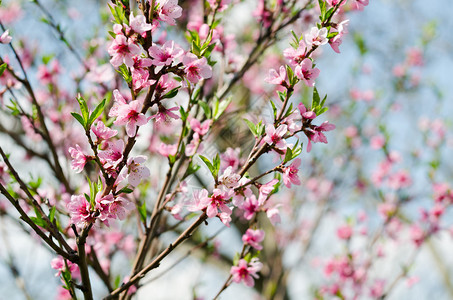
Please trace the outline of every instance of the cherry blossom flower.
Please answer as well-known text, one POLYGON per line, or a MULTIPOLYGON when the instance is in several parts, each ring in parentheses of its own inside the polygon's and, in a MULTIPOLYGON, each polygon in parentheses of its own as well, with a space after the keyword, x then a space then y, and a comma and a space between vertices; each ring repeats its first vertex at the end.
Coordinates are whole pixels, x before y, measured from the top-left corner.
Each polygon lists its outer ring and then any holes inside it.
POLYGON ((155 45, 151 46, 148 51, 152 60, 153 64, 157 66, 171 65, 175 60, 177 58, 183 55, 184 53, 183 49, 179 46, 173 41, 166 41, 162 47, 155 45))
POLYGON ((280 125, 276 130, 273 124, 268 124, 265 131, 266 133, 265 138, 264 136, 263 141, 270 145, 274 145, 277 149, 285 151, 287 147, 287 145, 286 141, 283 138, 287 131, 287 125, 280 125))
POLYGON ((298 185, 301 183, 298 174, 299 169, 298 169, 301 163, 301 160, 302 159, 298 158, 294 160, 294 161, 290 166, 286 167, 283 168, 282 178, 284 183, 286 187, 291 188, 291 184, 298 185))
POLYGON ((91 210, 91 205, 87 200, 84 195, 76 195, 78 196, 72 195, 70 201, 67 206, 71 218, 71 222, 77 226, 77 227, 82 228, 91 223, 95 220, 91 210))
MULTIPOLYGON (((141 111, 142 104, 139 100, 135 100, 127 104, 122 104, 117 107, 116 113, 117 118, 114 124, 117 125, 126 125, 126 132, 129 137, 133 137, 136 133, 137 127, 144 125, 149 121, 141 111)), ((109 116, 113 116, 111 110, 109 116)))
POLYGON ((337 235, 340 239, 347 240, 351 238, 353 231, 351 226, 349 225, 341 225, 337 230, 337 235))
POLYGON ((229 216, 232 212, 230 208, 226 205, 226 201, 231 197, 230 193, 227 193, 219 189, 214 189, 213 194, 209 197, 204 198, 200 199, 200 205, 205 208, 206 208, 206 213, 208 217, 209 218, 211 218, 216 217, 219 211, 225 213, 229 216))
POLYGON ((302 39, 299 43, 297 50, 292 47, 286 48, 283 52, 284 57, 289 60, 291 66, 296 66, 300 64, 306 57, 307 48, 305 43, 302 39))
POLYGON ((239 166, 240 160, 239 161, 240 148, 235 149, 228 147, 225 152, 221 154, 220 155, 221 160, 220 171, 223 172, 226 168, 231 166, 233 171, 237 170, 239 166))
POLYGON ((205 208, 204 202, 205 203, 208 201, 205 199, 209 199, 208 195, 208 191, 205 189, 201 189, 203 190, 194 190, 193 193, 193 199, 188 201, 186 204, 187 206, 187 210, 192 212, 201 210, 205 208))
POLYGON ((108 219, 114 219, 125 220, 127 212, 134 208, 134 204, 124 198, 119 196, 115 197, 111 194, 103 197, 96 197, 96 208, 100 211, 99 219, 102 220, 108 227, 108 219))
POLYGON ((160 122, 167 123, 171 121, 171 119, 177 119, 181 118, 176 114, 172 112, 175 111, 179 111, 179 107, 177 106, 170 108, 166 108, 162 105, 159 105, 159 110, 157 114, 151 117, 151 119, 155 119, 156 123, 162 123, 160 122))
POLYGON ((327 28, 323 27, 324 28, 319 29, 316 27, 312 27, 310 31, 309 32, 305 34, 305 43, 308 45, 316 46, 320 46, 325 44, 328 42, 327 35, 328 33, 327 28))
POLYGON ((117 35, 108 50, 108 52, 112 57, 110 61, 113 66, 117 68, 124 63, 127 67, 133 67, 134 63, 133 56, 138 55, 141 53, 140 47, 136 45, 132 39, 127 39, 124 35, 118 34, 117 35))
POLYGON ((197 133, 201 136, 205 135, 208 131, 212 123, 212 120, 209 119, 204 121, 203 123, 199 123, 201 122, 197 119, 193 118, 190 121, 190 126, 193 131, 197 133))
POLYGON ((236 187, 241 177, 240 175, 233 172, 233 168, 231 166, 229 167, 228 167, 218 179, 220 183, 224 186, 229 189, 236 187))
POLYGON ((124 141, 122 140, 118 140, 114 142, 109 142, 107 147, 104 151, 100 151, 98 155, 101 160, 104 164, 107 163, 111 166, 114 166, 118 164, 123 158, 124 145, 124 141))
POLYGON ((72 158, 71 167, 76 173, 79 173, 83 171, 85 165, 88 160, 88 156, 84 154, 82 149, 81 148, 78 144, 76 144, 76 148, 70 147, 68 151, 70 154, 72 158))
POLYGON ((0 43, 5 44, 9 44, 11 42, 12 38, 13 37, 9 36, 9 29, 5 31, 3 32, 5 33, 1 34, 0 39, 0 43))
POLYGON ((77 264, 75 264, 69 261, 64 262, 66 261, 61 257, 60 256, 51 260, 51 264, 50 262, 52 268, 58 271, 55 275, 55 277, 56 277, 60 276, 62 272, 67 270, 73 273, 79 270, 77 264))
POLYGON ((91 131, 95 134, 96 138, 96 142, 100 142, 104 140, 107 140, 117 135, 118 131, 116 130, 111 129, 105 125, 102 121, 98 121, 95 126, 94 123, 91 127, 91 131))
POLYGON ((252 219, 255 213, 259 210, 260 204, 256 198, 256 196, 252 194, 253 195, 248 196, 242 204, 240 208, 244 211, 243 215, 245 219, 250 220, 252 219))
POLYGON ((165 94, 180 85, 180 83, 173 79, 167 74, 165 74, 161 76, 157 85, 156 86, 156 94, 160 95, 165 94))
POLYGON ((314 80, 319 76, 320 70, 317 68, 313 68, 313 63, 309 58, 305 58, 300 65, 296 66, 295 73, 296 76, 300 79, 304 81, 307 86, 312 87, 316 84, 315 83, 314 80))
POLYGON ((367 6, 369 4, 369 0, 352 0, 352 3, 355 4, 356 9, 362 11, 366 5, 367 6))
POLYGON ((221 12, 225 10, 231 2, 231 0, 208 0, 208 2, 213 10, 215 10, 215 9, 219 12, 221 12))
POLYGON ((308 111, 303 103, 300 103, 298 106, 299 111, 303 119, 315 119, 316 117, 316 115, 314 111, 308 111))
MULTIPOLYGON (((159 19, 165 22, 170 25, 176 25, 175 19, 179 18, 182 14, 182 9, 178 4, 178 0, 158 0, 155 2, 158 7, 157 9, 157 13, 159 17, 159 19)), ((152 1, 150 0, 149 1, 150 5, 152 5, 152 1)))
POLYGON ((161 142, 159 147, 157 151, 162 155, 167 157, 171 155, 175 155, 177 151, 177 144, 166 144, 162 142, 161 142))
POLYGON ((129 18, 129 24, 131 29, 135 32, 141 35, 142 35, 148 31, 152 30, 153 26, 150 24, 146 23, 146 19, 144 15, 140 15, 140 14, 136 16, 133 15, 133 12, 131 12, 129 18))
POLYGON ((230 271, 232 278, 233 282, 239 283, 243 280, 246 286, 250 287, 254 286, 254 278, 258 278, 257 272, 259 272, 262 268, 262 263, 260 263, 256 257, 249 263, 245 259, 240 259, 237 266, 233 266, 230 271))
POLYGON ((203 57, 199 59, 195 54, 191 53, 187 53, 183 58, 183 63, 185 67, 184 69, 188 81, 194 84, 198 83, 202 78, 206 79, 212 77, 212 69, 207 63, 207 58, 203 57))
POLYGON ((274 190, 275 186, 279 181, 278 179, 273 179, 267 183, 260 186, 259 191, 259 197, 258 199, 259 205, 263 205, 264 203, 267 199, 270 193, 274 190))
POLYGON ((155 80, 149 79, 149 73, 150 72, 145 69, 139 68, 133 68, 131 69, 132 81, 132 85, 134 90, 138 92, 138 91, 142 90, 142 89, 150 86, 156 82, 155 80))
POLYGON ((341 6, 342 6, 348 1, 340 0, 326 0, 327 3, 331 6, 335 6, 339 4, 341 1, 341 6))
POLYGON ((314 126, 313 129, 309 129, 308 132, 307 138, 308 136, 307 152, 310 152, 312 146, 311 142, 318 143, 316 142, 328 143, 326 136, 322 133, 325 131, 330 131, 334 129, 335 129, 335 125, 331 124, 327 121, 324 122, 324 123, 319 126, 314 126))
POLYGON ((280 66, 279 71, 278 73, 275 69, 270 69, 269 72, 269 74, 267 78, 265 78, 265 82, 272 84, 279 85, 283 85, 285 82, 287 74, 286 73, 286 69, 284 66, 280 66))
POLYGON ((7 171, 7 167, 5 163, 1 162, 0 163, 0 184, 5 185, 8 181, 10 177, 7 171))
POLYGON ((278 207, 281 205, 278 205, 267 209, 266 212, 267 216, 272 224, 274 225, 281 222, 281 220, 280 213, 278 207))
POLYGON ((133 186, 135 187, 140 184, 141 180, 149 177, 150 175, 150 171, 147 167, 142 165, 147 159, 146 156, 138 156, 134 157, 129 157, 127 161, 128 177, 128 183, 133 186))
POLYGON ((263 247, 259 244, 264 240, 265 232, 262 230, 258 230, 260 229, 254 230, 249 228, 242 237, 242 242, 243 240, 244 244, 249 245, 257 250, 262 250, 263 247))

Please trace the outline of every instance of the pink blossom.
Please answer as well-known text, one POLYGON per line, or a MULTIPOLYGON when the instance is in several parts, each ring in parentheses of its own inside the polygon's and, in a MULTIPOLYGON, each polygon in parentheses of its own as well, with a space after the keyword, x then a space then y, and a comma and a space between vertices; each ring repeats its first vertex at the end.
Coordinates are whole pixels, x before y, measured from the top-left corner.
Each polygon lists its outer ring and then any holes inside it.
POLYGON ((110 194, 103 197, 96 197, 96 207, 100 213, 99 218, 103 221, 108 225, 108 219, 114 219, 125 220, 127 212, 134 208, 134 204, 126 199, 119 196, 115 197, 110 194))
POLYGON ((259 197, 258 199, 259 205, 263 205, 272 191, 274 190, 275 186, 279 181, 278 179, 273 179, 267 183, 260 186, 259 191, 259 197))
POLYGON ((212 123, 212 120, 208 119, 209 120, 206 120, 202 123, 197 119, 194 118, 190 120, 190 126, 193 131, 197 133, 201 136, 205 135, 208 131, 212 123))
POLYGON ((266 127, 266 134, 262 141, 266 142, 268 145, 272 145, 276 147, 277 149, 282 150, 286 150, 287 146, 286 142, 283 138, 287 131, 287 125, 280 125, 276 130, 273 124, 268 124, 266 127))
POLYGON ((145 69, 139 68, 132 68, 131 70, 132 80, 132 84, 133 88, 135 91, 139 91, 150 86, 156 82, 155 80, 149 79, 149 71, 145 69))
POLYGON ((123 64, 129 67, 133 67, 134 63, 133 56, 138 55, 141 53, 140 47, 136 45, 132 39, 127 39, 123 34, 117 34, 111 45, 108 50, 108 52, 112 57, 110 61, 112 65, 116 68, 123 64))
POLYGON ((357 9, 361 11, 365 8, 364 7, 368 5, 369 4, 369 0, 352 0, 352 3, 355 4, 356 9, 357 9))
POLYGON ((218 12, 221 12, 225 10, 228 6, 230 4, 231 0, 208 0, 208 2, 213 10, 217 9, 218 12))
POLYGON ((300 79, 304 81, 307 86, 312 87, 316 84, 315 83, 314 80, 319 76, 320 70, 317 68, 313 68, 313 63, 310 58, 305 58, 300 65, 296 66, 295 73, 296 76, 300 79))
POLYGON ((135 32, 141 35, 142 35, 148 31, 152 30, 153 26, 150 24, 146 23, 146 19, 144 15, 140 15, 134 16, 132 11, 129 17, 130 21, 129 22, 130 28, 135 32))
POLYGON ((286 69, 284 66, 280 66, 279 71, 278 73, 275 69, 271 69, 270 68, 268 77, 265 80, 265 82, 272 84, 278 85, 282 85, 285 82, 287 74, 286 73, 286 69))
POLYGON ((290 166, 286 167, 283 168, 282 178, 285 185, 289 188, 291 188, 291 184, 298 185, 301 183, 298 174, 299 169, 298 169, 301 163, 301 160, 302 159, 298 158, 294 160, 294 161, 290 166))
MULTIPOLYGON (((200 148, 200 137, 198 133, 194 133, 193 137, 189 144, 186 145, 185 151, 185 155, 189 157, 195 155, 196 151, 200 148)), ((201 152, 201 149, 200 150, 201 152)))
POLYGON ((156 123, 160 123, 162 122, 167 123, 171 121, 171 119, 177 119, 181 118, 176 114, 171 111, 179 111, 179 107, 177 106, 170 108, 166 109, 163 105, 159 105, 159 110, 157 114, 151 117, 151 119, 155 119, 156 123))
POLYGON ((384 148, 385 142, 386 144, 385 137, 382 135, 376 135, 371 138, 370 143, 371 148, 375 150, 382 149, 383 146, 384 148))
POLYGON ((305 43, 308 45, 316 46, 320 46, 325 44, 328 42, 327 35, 328 33, 327 28, 323 27, 324 28, 319 29, 316 27, 312 27, 310 31, 311 32, 306 33, 305 36, 305 43))
POLYGON ((11 42, 12 38, 13 37, 9 36, 9 29, 5 31, 3 32, 5 33, 1 34, 0 39, 0 43, 5 44, 9 44, 11 42))
MULTIPOLYGON (((159 19, 169 24, 170 25, 176 25, 175 19, 179 18, 182 14, 182 9, 178 4, 178 0, 158 0, 155 2, 158 7, 157 9, 157 13, 159 17, 159 19)), ((149 0, 150 5, 152 4, 152 0, 149 0)))
POLYGON ((306 56, 307 49, 306 45, 302 39, 299 43, 297 50, 292 47, 285 49, 283 52, 284 57, 289 60, 291 66, 294 66, 292 67, 299 65, 305 58, 305 54, 306 56))
POLYGON ((95 134, 96 138, 96 140, 99 144, 100 141, 107 140, 117 135, 118 131, 117 130, 113 130, 106 126, 105 125, 102 121, 98 121, 95 126, 94 123, 91 127, 91 131, 95 134))
POLYGON ((401 170, 392 175, 388 177, 389 182, 389 186, 394 189, 399 189, 408 187, 412 184, 412 180, 408 172, 404 170, 401 170))
POLYGON ((278 204, 277 206, 267 209, 266 212, 267 216, 273 225, 274 225, 281 222, 281 220, 280 213, 278 209, 278 204))
POLYGON ((259 209, 260 205, 257 199, 256 199, 255 195, 251 194, 253 195, 248 196, 242 204, 240 208, 244 211, 243 215, 245 219, 250 220, 252 219, 254 215, 259 209))
POLYGON ((315 119, 316 117, 316 115, 314 111, 308 111, 303 103, 300 103, 298 106, 299 111, 303 119, 315 119))
POLYGON ((80 195, 76 196, 72 195, 70 201, 67 206, 71 218, 71 222, 80 228, 82 228, 94 221, 94 218, 91 209, 91 205, 87 200, 84 195, 80 195))
POLYGON ((82 172, 86 163, 88 159, 87 155, 84 154, 82 149, 81 148, 77 143, 75 148, 70 147, 69 150, 68 150, 72 158, 71 167, 77 173, 78 173, 82 172))
POLYGON ((351 238, 353 231, 351 226, 349 225, 341 225, 337 230, 337 235, 340 239, 347 240, 351 238))
POLYGON ((174 41, 166 41, 162 47, 155 45, 151 46, 148 51, 152 60, 153 64, 157 66, 171 65, 175 60, 177 58, 183 55, 184 52, 182 48, 177 45, 174 41))
POLYGON ((327 121, 326 121, 319 126, 314 126, 312 129, 308 130, 308 134, 306 133, 308 138, 307 151, 308 152, 310 152, 312 147, 311 142, 317 143, 320 142, 324 143, 328 143, 326 136, 322 133, 325 131, 330 131, 334 129, 335 129, 335 125, 331 124, 327 121))
POLYGON ((206 208, 206 213, 209 218, 212 218, 218 215, 218 210, 221 210, 219 211, 225 213, 230 216, 232 212, 231 209, 226 205, 226 201, 232 196, 230 194, 223 191, 219 189, 214 189, 213 194, 208 198, 204 198, 200 199, 200 204, 201 206, 206 208))
POLYGON ((180 83, 173 79, 167 74, 163 74, 165 75, 162 75, 156 87, 156 94, 163 95, 161 94, 165 94, 180 85, 180 83))
POLYGON ((249 245, 254 248, 258 250, 262 250, 263 247, 259 244, 264 240, 265 232, 262 230, 254 230, 249 228, 246 232, 242 237, 242 242, 243 240, 244 244, 249 245))
POLYGON ((0 163, 0 184, 5 185, 7 184, 5 183, 9 181, 10 176, 7 171, 7 167, 5 163, 1 162, 0 163))
POLYGON ((107 147, 104 151, 100 151, 98 155, 102 162, 104 163, 108 163, 111 165, 109 166, 114 166, 118 164, 123 158, 124 144, 123 140, 118 140, 114 142, 109 142, 107 147))
POLYGON ((239 174, 234 173, 232 168, 231 166, 227 168, 219 178, 219 182, 227 188, 230 189, 236 187, 241 177, 239 174))
POLYGON ((205 200, 210 198, 208 196, 208 192, 205 188, 201 190, 194 190, 193 193, 193 200, 187 203, 187 207, 188 211, 198 211, 204 209, 205 207, 204 203, 205 203, 209 200, 205 200))
POLYGON ((33 141, 38 142, 42 140, 42 136, 39 134, 35 128, 35 122, 30 121, 30 120, 27 116, 23 116, 20 118, 22 125, 22 126, 28 138, 29 138, 33 141))
MULTIPOLYGON (((129 137, 133 137, 136 133, 137 127, 144 125, 149 121, 141 111, 142 104, 139 100, 135 100, 127 104, 122 104, 117 107, 116 116, 118 117, 114 123, 116 125, 126 125, 126 132, 129 137)), ((111 110, 109 116, 114 116, 111 110)))
POLYGON ((176 154, 177 150, 177 144, 166 144, 162 142, 161 142, 159 147, 157 151, 162 155, 167 157, 171 155, 173 156, 176 154))
POLYGON ((341 6, 345 4, 347 2, 343 0, 326 0, 327 3, 331 6, 335 6, 339 4, 341 1, 341 6))
POLYGON ((212 69, 207 63, 207 59, 204 57, 198 59, 198 57, 192 53, 187 53, 183 58, 183 63, 185 67, 184 70, 186 74, 187 80, 194 84, 198 83, 202 78, 206 79, 212 77, 212 69))
POLYGON ((133 186, 135 187, 140 184, 141 180, 149 177, 150 175, 150 171, 147 167, 142 165, 146 160, 147 158, 144 156, 137 156, 135 157, 129 157, 127 161, 128 177, 128 183, 133 186))
POLYGON ((78 266, 69 261, 64 262, 66 261, 61 257, 59 256, 56 258, 52 259, 51 263, 50 263, 52 268, 58 271, 55 275, 56 277, 61 275, 62 272, 66 270, 67 270, 66 266, 67 264, 68 269, 71 273, 78 271, 78 266))
POLYGON ((258 278, 257 272, 261 271, 262 265, 255 257, 249 264, 245 259, 240 259, 237 266, 233 266, 230 271, 232 278, 233 282, 240 283, 238 282, 244 281, 245 285, 250 287, 254 286, 254 278, 258 278))
POLYGON ((231 166, 233 171, 236 171, 238 168, 240 160, 239 159, 240 149, 238 148, 235 149, 228 147, 224 153, 220 154, 221 161, 220 170, 221 172, 227 168, 227 167, 231 166))

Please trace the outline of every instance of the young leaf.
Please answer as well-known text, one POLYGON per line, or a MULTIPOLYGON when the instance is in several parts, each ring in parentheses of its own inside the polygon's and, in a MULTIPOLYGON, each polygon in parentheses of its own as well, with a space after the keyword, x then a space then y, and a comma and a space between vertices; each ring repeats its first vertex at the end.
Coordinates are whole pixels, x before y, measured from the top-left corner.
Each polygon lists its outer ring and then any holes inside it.
POLYGON ((84 121, 82 116, 76 113, 72 112, 71 111, 71 115, 85 128, 85 121, 84 121))
POLYGON ((6 63, 2 63, 4 64, 0 65, 0 76, 2 76, 2 75, 6 69, 7 68, 7 64, 6 63))
POLYGON ((49 217, 48 217, 51 223, 53 223, 55 217, 56 207, 57 206, 53 206, 50 211, 49 213, 49 217))
POLYGON ((79 94, 77 98, 76 98, 79 103, 80 108, 82 113, 83 120, 85 121, 85 124, 87 124, 89 117, 89 112, 87 104, 85 100, 79 94))
POLYGON ((142 222, 146 222, 147 215, 146 210, 146 203, 144 200, 143 204, 138 207, 138 212, 139 210, 141 220, 142 222))
POLYGON ((91 114, 89 118, 88 125, 89 126, 101 115, 104 109, 106 103, 106 99, 104 99, 95 109, 91 114))
POLYGON ((253 135, 256 137, 257 136, 257 132, 255 124, 250 121, 246 119, 242 119, 245 121, 253 135))
POLYGON ((206 118, 210 119, 211 117, 211 112, 210 108, 207 103, 204 102, 200 100, 199 102, 198 100, 198 103, 202 108, 206 117, 206 118))

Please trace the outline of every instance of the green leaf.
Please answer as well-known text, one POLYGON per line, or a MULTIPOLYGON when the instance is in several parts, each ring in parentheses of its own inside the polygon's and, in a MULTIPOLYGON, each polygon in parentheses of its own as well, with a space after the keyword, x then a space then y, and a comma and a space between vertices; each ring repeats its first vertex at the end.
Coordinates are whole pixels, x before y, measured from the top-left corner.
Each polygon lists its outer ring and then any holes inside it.
POLYGON ((227 108, 231 102, 232 101, 232 97, 228 97, 227 99, 219 103, 217 110, 214 113, 214 120, 218 120, 218 119, 224 112, 227 108))
POLYGON ((211 119, 211 112, 210 108, 207 103, 204 102, 200 100, 199 99, 198 103, 202 108, 206 117, 206 118, 211 119))
POLYGON ((87 124, 89 117, 89 112, 87 104, 85 100, 79 94, 77 98, 76 98, 79 103, 80 108, 82 113, 82 115, 85 125, 87 124))
POLYGON ((146 222, 147 216, 146 207, 146 203, 144 200, 143 204, 138 207, 138 212, 139 210, 141 220, 142 222, 146 222))
POLYGON ((312 104, 311 109, 313 109, 317 107, 319 105, 320 101, 320 97, 316 87, 313 89, 313 93, 312 104))
POLYGON ((85 121, 84 121, 82 116, 76 113, 72 112, 71 111, 71 115, 85 128, 85 121))
POLYGON ((91 125, 102 113, 104 109, 106 103, 106 99, 104 99, 95 109, 91 114, 89 118, 89 120, 87 126, 91 126, 91 125))
POLYGON ((250 121, 246 119, 242 119, 245 121, 253 135, 256 137, 257 135, 256 125, 250 121))
POLYGON ((272 106, 274 118, 274 121, 277 117, 277 109, 275 105, 272 100, 270 102, 272 106))
POLYGON ((199 155, 200 159, 204 162, 210 171, 214 178, 216 178, 215 173, 215 168, 213 164, 209 161, 209 159, 202 155, 199 155))
POLYGON ((162 95, 161 99, 171 98, 175 97, 178 93, 178 91, 179 87, 177 87, 173 89, 167 93, 163 96, 162 95))
POLYGON ((183 179, 193 174, 199 170, 200 168, 200 166, 196 164, 193 164, 193 161, 190 161, 189 165, 183 177, 183 179))
POLYGON ((44 220, 40 217, 30 217, 30 218, 33 222, 34 223, 38 226, 45 228, 46 226, 46 224, 44 220))
POLYGON ((187 114, 182 106, 181 105, 179 110, 180 114, 180 117, 183 122, 186 121, 186 120, 188 116, 188 112, 187 114))
POLYGON ((48 219, 49 217, 50 222, 53 223, 55 216, 56 210, 56 206, 53 206, 50 211, 49 214, 48 219))
POLYGON ((132 79, 132 76, 130 71, 126 65, 124 64, 123 64, 118 68, 117 72, 121 74, 124 79, 127 83, 131 83, 132 79))
POLYGON ((7 63, 2 63, 4 64, 0 65, 0 76, 2 76, 2 75, 7 68, 7 63))
POLYGON ((118 190, 118 194, 124 193, 128 194, 133 192, 133 190, 129 188, 125 187, 123 188, 119 191, 118 190))

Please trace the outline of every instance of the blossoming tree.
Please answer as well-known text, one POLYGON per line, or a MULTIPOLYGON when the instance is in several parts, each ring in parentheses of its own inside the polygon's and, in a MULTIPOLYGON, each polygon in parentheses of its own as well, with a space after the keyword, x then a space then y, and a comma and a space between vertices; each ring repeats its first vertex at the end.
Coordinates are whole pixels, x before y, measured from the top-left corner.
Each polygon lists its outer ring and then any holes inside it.
MULTIPOLYGON (((288 295, 288 277, 293 268, 283 264, 284 247, 292 241, 302 245, 301 261, 314 239, 317 228, 335 194, 335 188, 347 180, 341 175, 324 179, 326 164, 338 159, 338 153, 322 152, 328 142, 327 133, 336 127, 325 119, 328 99, 315 83, 325 74, 315 63, 324 51, 341 56, 341 43, 348 33, 348 16, 364 9, 369 0, 270 1, 262 0, 252 4, 253 18, 235 34, 231 20, 239 22, 241 12, 248 7, 247 1, 194 1, 160 0, 132 1, 119 0, 102 4, 100 30, 90 29, 89 43, 73 43, 46 3, 35 0, 22 7, 14 1, 0 6, 1 48, 0 63, 1 131, 6 142, 0 145, 0 214, 53 254, 51 265, 60 281, 57 299, 129 299, 135 296, 147 298, 145 291, 148 283, 164 276, 184 258, 202 256, 208 265, 213 259, 227 267, 222 282, 210 282, 215 291, 209 298, 219 298, 234 284, 244 284, 266 298, 285 299, 288 295), (43 15, 42 20, 60 40, 59 50, 72 57, 72 63, 62 66, 59 56, 37 54, 20 35, 20 27, 14 23, 31 6, 43 15), (301 184, 305 189, 303 198, 317 198, 317 214, 303 218, 305 205, 295 192, 301 184), (236 233, 239 246, 233 256, 221 251, 222 246, 232 248, 222 234, 228 231, 236 233), (119 259, 129 261, 128 267, 119 269, 114 265, 119 259), (35 163, 42 165, 42 171, 28 167, 35 163)), ((335 227, 337 238, 347 244, 345 252, 323 262, 327 279, 312 294, 315 299, 334 297, 345 299, 369 296, 384 299, 408 272, 406 267, 389 280, 368 276, 378 258, 384 256, 380 244, 381 237, 396 232, 391 228, 409 226, 416 250, 441 229, 439 221, 453 196, 448 184, 433 180, 436 205, 422 214, 423 223, 412 222, 401 213, 403 204, 412 197, 403 191, 413 183, 410 174, 397 166, 401 158, 389 149, 389 136, 384 126, 380 133, 371 132, 370 146, 383 152, 384 158, 372 176, 373 187, 357 171, 355 185, 364 193, 375 187, 382 202, 376 207, 384 219, 381 229, 369 234, 363 229, 367 251, 350 246, 368 217, 363 211, 335 227)), ((358 123, 345 131, 346 143, 336 148, 349 154, 343 165, 360 159, 356 152, 360 127, 358 123)), ((409 70, 421 64, 422 58, 415 52, 393 71, 404 92, 409 70)), ((27 276, 16 271, 13 275, 27 298, 27 276)), ((352 90, 351 99, 374 98, 365 92, 352 90)), ((328 117, 340 118, 340 105, 328 117)), ((363 41, 355 34, 356 43, 364 49, 363 41)), ((67 13, 76 19, 75 12, 68 8, 67 13)), ((9 264, 11 270, 17 269, 12 259, 9 264)), ((442 125, 438 123, 437 135, 442 133, 442 125)), ((175 297, 172 290, 166 296, 175 297)))

